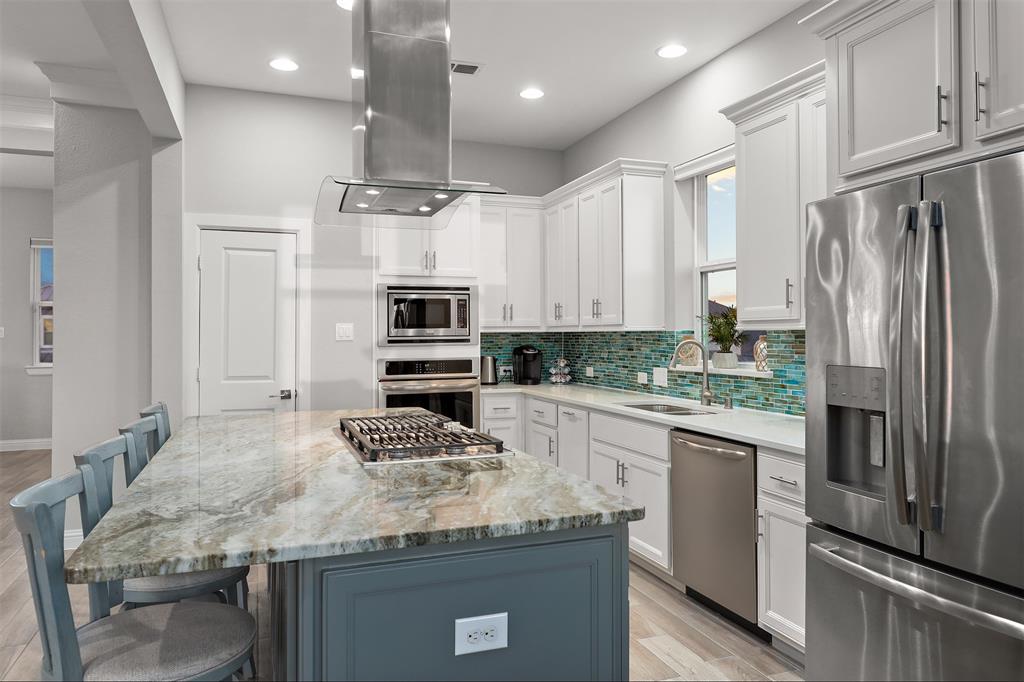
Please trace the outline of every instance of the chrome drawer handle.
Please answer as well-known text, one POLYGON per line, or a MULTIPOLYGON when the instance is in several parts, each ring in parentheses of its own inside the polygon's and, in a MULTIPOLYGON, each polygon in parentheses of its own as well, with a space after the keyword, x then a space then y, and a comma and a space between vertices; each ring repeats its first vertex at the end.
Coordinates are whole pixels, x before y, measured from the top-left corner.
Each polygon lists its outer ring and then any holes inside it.
POLYGON ((544 416, 545 412, 541 410, 534 409, 533 411, 534 413, 535 414, 539 416, 544 416))
POLYGON ((795 487, 799 487, 798 482, 795 480, 787 479, 783 477, 772 475, 770 475, 769 478, 778 482, 795 487))
POLYGON ((498 406, 490 408, 495 411, 506 411, 511 409, 511 407, 509 406, 498 406))

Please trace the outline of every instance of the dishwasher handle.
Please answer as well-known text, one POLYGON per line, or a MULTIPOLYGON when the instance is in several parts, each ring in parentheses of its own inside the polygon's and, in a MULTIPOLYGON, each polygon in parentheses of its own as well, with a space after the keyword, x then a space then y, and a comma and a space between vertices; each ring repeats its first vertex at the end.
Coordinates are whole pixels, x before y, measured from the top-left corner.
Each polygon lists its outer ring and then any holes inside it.
POLYGON ((745 460, 749 455, 749 453, 741 450, 736 450, 705 445, 701 444, 676 436, 672 436, 673 442, 678 445, 724 458, 734 460, 745 460))

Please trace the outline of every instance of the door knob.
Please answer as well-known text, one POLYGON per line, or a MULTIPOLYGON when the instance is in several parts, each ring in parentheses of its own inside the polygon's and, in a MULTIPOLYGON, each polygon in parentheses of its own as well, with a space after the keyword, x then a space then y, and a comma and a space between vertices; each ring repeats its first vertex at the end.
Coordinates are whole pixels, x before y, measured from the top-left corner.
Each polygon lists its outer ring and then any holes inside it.
POLYGON ((273 394, 267 397, 274 398, 278 398, 282 400, 288 400, 292 399, 292 389, 282 389, 279 394, 273 394))

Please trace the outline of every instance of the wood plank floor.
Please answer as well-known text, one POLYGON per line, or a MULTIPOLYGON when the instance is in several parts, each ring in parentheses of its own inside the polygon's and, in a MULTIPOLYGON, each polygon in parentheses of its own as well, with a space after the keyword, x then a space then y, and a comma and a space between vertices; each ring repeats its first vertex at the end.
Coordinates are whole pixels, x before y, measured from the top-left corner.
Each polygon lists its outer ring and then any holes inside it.
MULTIPOLYGON (((633 566, 630 572, 630 680, 803 680, 800 666, 664 583, 643 569, 633 566)), ((38 680, 41 651, 21 541, 6 506, 15 493, 49 476, 50 466, 49 450, 0 453, 0 573, 0 680, 38 680)), ((250 575, 250 609, 258 623, 257 667, 262 679, 269 671, 269 604, 265 566, 254 566, 250 575)), ((75 623, 84 624, 88 616, 88 596, 84 585, 70 585, 75 623)))

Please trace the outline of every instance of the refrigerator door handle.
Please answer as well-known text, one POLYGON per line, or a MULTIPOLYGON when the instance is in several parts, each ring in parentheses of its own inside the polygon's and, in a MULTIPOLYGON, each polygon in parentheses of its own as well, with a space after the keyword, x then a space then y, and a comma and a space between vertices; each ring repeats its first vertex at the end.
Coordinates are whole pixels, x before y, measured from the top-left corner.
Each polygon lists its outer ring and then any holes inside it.
POLYGON ((1019 640, 1024 640, 1024 623, 999 616, 941 596, 873 570, 839 555, 837 547, 829 547, 811 542, 808 546, 809 555, 860 580, 893 594, 961 620, 1019 640))
POLYGON ((930 507, 925 510, 930 530, 942 533, 946 495, 946 473, 951 436, 953 396, 952 380, 953 364, 952 316, 949 248, 945 222, 945 209, 942 202, 932 203, 931 223, 935 241, 935 268, 937 284, 938 308, 940 317, 938 328, 939 372, 938 381, 939 399, 934 443, 929 443, 924 471, 930 483, 930 507))
POLYGON ((904 439, 903 370, 902 362, 904 338, 903 317, 906 292, 908 267, 913 257, 909 246, 915 242, 916 208, 909 205, 902 205, 898 207, 896 247, 894 255, 890 305, 888 370, 889 374, 887 401, 890 457, 897 501, 896 513, 898 522, 903 525, 916 524, 916 510, 914 498, 908 492, 908 471, 904 439))

